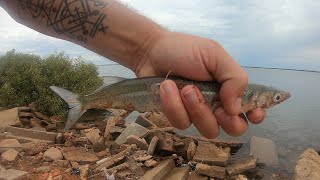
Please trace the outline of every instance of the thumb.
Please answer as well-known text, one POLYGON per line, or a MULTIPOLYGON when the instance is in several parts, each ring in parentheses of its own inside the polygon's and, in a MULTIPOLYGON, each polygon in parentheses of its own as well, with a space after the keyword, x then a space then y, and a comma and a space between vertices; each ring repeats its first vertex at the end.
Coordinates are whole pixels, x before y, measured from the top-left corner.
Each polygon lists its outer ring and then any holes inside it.
POLYGON ((228 54, 220 44, 213 42, 214 46, 210 50, 212 58, 207 60, 206 66, 209 72, 213 75, 215 80, 216 80, 222 84, 220 91, 220 97, 223 106, 226 112, 230 115, 235 116, 240 113, 241 104, 241 100, 245 89, 246 89, 248 82, 248 77, 244 69, 240 67, 238 63, 228 54))

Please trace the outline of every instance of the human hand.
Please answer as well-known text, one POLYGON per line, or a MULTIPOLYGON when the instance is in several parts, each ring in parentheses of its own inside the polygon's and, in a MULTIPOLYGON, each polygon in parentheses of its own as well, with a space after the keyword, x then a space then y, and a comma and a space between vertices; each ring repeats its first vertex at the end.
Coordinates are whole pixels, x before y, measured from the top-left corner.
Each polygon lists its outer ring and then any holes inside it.
MULTIPOLYGON (((165 31, 155 40, 151 43, 148 48, 136 69, 136 73, 138 77, 165 75, 172 71, 170 75, 178 76, 200 81, 210 81, 215 80, 221 83, 220 98, 222 102, 223 106, 212 112, 210 107, 208 107, 201 92, 194 86, 186 86, 180 92, 175 83, 170 80, 163 81, 160 87, 160 93, 163 110, 171 125, 179 129, 186 129, 193 123, 200 133, 207 138, 213 138, 219 135, 219 125, 228 134, 234 136, 240 136, 248 129, 248 122, 239 115, 240 111, 241 98, 247 85, 248 78, 245 72, 219 44, 211 40, 185 34, 165 31)), ((254 124, 259 124, 264 120, 266 113, 264 109, 256 109, 247 113, 248 120, 254 124)))

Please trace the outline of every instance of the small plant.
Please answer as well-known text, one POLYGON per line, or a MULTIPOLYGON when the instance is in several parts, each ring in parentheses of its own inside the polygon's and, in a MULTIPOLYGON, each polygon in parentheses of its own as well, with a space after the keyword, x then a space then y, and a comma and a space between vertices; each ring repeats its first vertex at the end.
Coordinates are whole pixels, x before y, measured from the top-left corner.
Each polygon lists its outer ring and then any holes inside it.
POLYGON ((24 106, 32 102, 36 102, 38 105, 38 110, 48 115, 66 115, 68 108, 67 104, 49 89, 51 85, 62 87, 76 93, 84 95, 90 93, 102 85, 102 80, 98 75, 97 67, 91 63, 86 63, 82 58, 72 59, 61 53, 53 54, 45 58, 41 58, 40 56, 22 53, 18 53, 13 50, 0 57, 0 107, 4 107, 9 108, 19 106, 24 106))

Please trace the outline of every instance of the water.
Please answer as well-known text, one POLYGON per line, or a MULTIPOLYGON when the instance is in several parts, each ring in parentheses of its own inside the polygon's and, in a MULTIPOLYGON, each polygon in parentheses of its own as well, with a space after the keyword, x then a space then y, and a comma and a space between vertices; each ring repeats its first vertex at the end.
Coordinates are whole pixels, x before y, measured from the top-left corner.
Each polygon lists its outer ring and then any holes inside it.
MULTIPOLYGON (((277 146, 281 165, 281 168, 292 174, 297 160, 300 154, 309 147, 319 150, 320 146, 320 96, 318 88, 320 88, 320 73, 276 70, 268 69, 256 69, 246 68, 251 83, 256 83, 273 86, 291 92, 292 96, 289 100, 284 103, 269 110, 265 122, 257 126, 251 125, 246 134, 238 138, 231 137, 223 133, 220 136, 220 138, 241 140, 248 142, 252 135, 262 137, 269 138, 275 141, 277 146)), ((131 78, 136 76, 129 70, 118 65, 112 65, 110 66, 100 66, 99 69, 101 75, 106 75, 119 76, 131 78)), ((186 133, 195 135, 199 135, 195 128, 194 127, 179 133, 186 133)))

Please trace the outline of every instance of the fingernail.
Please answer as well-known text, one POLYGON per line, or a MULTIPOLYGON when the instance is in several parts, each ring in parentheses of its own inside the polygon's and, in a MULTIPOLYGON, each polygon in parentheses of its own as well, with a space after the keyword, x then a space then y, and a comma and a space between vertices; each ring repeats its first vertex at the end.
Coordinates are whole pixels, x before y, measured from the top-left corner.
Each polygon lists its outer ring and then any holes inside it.
POLYGON ((234 111, 238 113, 240 113, 241 106, 242 98, 238 97, 240 98, 237 98, 233 107, 234 111))
POLYGON ((193 88, 190 89, 190 90, 185 93, 184 94, 185 99, 190 103, 193 104, 197 104, 199 102, 199 98, 195 89, 193 88))
POLYGON ((171 82, 169 81, 164 81, 161 85, 161 87, 166 94, 169 94, 173 92, 173 86, 171 82))

